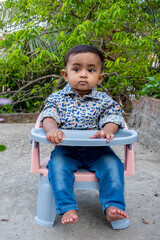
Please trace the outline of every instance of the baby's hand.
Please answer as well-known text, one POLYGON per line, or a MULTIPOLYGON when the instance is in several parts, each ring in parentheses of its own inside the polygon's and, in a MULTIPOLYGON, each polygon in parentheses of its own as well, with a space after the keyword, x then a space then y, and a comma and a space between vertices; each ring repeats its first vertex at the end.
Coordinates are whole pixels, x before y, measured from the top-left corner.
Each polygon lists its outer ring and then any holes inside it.
POLYGON ((97 132, 92 136, 90 138, 94 139, 95 138, 106 138, 106 141, 109 142, 111 142, 109 141, 114 139, 114 134, 108 131, 106 131, 103 129, 97 132))
POLYGON ((52 128, 51 131, 50 129, 46 135, 47 140, 50 142, 52 142, 53 145, 60 145, 61 142, 63 142, 63 138, 65 137, 64 132, 57 128, 52 128))

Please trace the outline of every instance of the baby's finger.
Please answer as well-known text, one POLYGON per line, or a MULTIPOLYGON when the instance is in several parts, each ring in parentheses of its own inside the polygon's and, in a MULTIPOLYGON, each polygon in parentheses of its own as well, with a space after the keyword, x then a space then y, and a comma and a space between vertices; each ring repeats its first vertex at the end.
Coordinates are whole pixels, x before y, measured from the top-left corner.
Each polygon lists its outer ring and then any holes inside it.
POLYGON ((54 135, 49 133, 47 133, 46 137, 49 142, 53 142, 51 143, 54 144, 54 135))
POLYGON ((111 138, 111 136, 112 135, 108 134, 106 136, 106 142, 109 143, 111 138))
POLYGON ((46 134, 47 141, 51 142, 51 141, 49 133, 46 134))
POLYGON ((106 136, 106 134, 102 129, 99 133, 99 134, 101 138, 105 138, 106 136))
POLYGON ((110 140, 113 140, 114 136, 114 134, 107 134, 106 136, 106 140, 109 144, 110 140))
POLYGON ((60 138, 59 133, 57 133, 54 138, 54 141, 56 145, 59 145, 60 143, 60 138))
POLYGON ((55 142, 55 137, 56 136, 52 135, 50 137, 50 143, 51 141, 53 145, 57 144, 55 142))
POLYGON ((114 138, 114 134, 111 134, 111 140, 115 139, 114 138))
POLYGON ((92 138, 99 138, 100 137, 99 132, 96 133, 92 136, 88 138, 94 139, 92 138))
POLYGON ((62 132, 58 132, 58 137, 60 142, 63 142, 63 137, 65 137, 64 133, 61 131, 62 132))
POLYGON ((62 137, 65 138, 65 135, 63 131, 62 134, 63 132, 62 137))

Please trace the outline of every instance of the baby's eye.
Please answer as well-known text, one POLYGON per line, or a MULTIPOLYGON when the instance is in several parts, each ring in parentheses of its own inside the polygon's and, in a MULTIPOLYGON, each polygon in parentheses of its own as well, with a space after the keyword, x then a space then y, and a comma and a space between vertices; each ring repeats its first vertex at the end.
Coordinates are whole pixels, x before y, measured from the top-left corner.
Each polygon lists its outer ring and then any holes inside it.
POLYGON ((94 72, 94 69, 88 69, 89 72, 94 72))
POLYGON ((74 71, 78 72, 80 70, 78 68, 74 68, 74 71))

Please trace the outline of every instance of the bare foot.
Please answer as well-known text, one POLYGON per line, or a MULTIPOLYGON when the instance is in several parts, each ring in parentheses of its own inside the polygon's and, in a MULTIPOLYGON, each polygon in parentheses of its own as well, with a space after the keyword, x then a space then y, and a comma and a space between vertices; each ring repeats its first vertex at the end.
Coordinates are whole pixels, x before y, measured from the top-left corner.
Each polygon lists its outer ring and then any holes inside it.
POLYGON ((129 218, 129 216, 122 210, 115 207, 108 207, 106 210, 106 219, 110 222, 123 219, 125 218, 129 218))
POLYGON ((63 214, 62 221, 61 219, 62 224, 74 223, 78 222, 78 216, 76 210, 70 210, 66 212, 63 214))

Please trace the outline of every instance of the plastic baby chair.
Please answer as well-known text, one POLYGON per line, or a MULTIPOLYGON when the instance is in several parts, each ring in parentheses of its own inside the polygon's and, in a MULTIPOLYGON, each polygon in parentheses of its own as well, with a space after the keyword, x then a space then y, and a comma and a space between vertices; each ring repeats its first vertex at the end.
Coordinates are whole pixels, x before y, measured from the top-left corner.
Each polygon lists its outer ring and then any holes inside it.
MULTIPOLYGON (((43 129, 40 125, 41 113, 37 120, 35 127, 31 131, 32 152, 31 161, 31 172, 39 174, 38 185, 38 195, 36 217, 35 215, 34 221, 36 224, 47 227, 53 227, 56 216, 56 211, 54 199, 51 187, 48 178, 48 170, 46 166, 51 156, 48 156, 40 162, 40 143, 49 143, 46 138, 46 135, 43 129)), ((98 130, 63 130, 66 136, 61 144, 61 145, 80 146, 93 146, 124 145, 124 164, 125 168, 124 175, 134 175, 134 154, 133 143, 137 141, 137 135, 136 131, 132 130, 128 130, 126 125, 126 130, 119 130, 115 135, 114 139, 110 143, 106 143, 106 139, 89 139, 89 136, 91 136, 98 130)), ((74 189, 99 189, 99 184, 97 178, 93 172, 89 172, 83 169, 78 170, 80 171, 75 172, 75 180, 74 189)), ((111 223, 113 229, 121 229, 126 228, 130 226, 130 219, 121 219, 123 220, 118 220, 111 223)))

